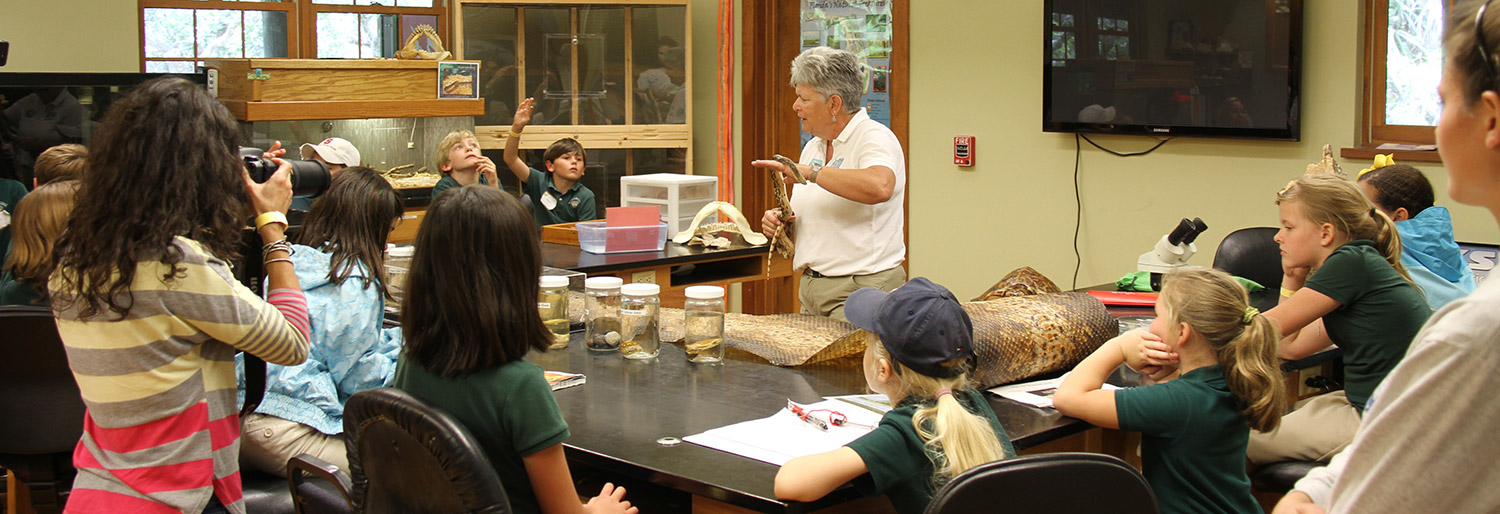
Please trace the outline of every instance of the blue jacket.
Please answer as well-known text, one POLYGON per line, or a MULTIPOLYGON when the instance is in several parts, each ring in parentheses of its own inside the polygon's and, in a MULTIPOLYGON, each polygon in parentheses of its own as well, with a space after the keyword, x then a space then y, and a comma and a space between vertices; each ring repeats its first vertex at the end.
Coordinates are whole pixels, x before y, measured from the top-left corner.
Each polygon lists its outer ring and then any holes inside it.
POLYGON ((1452 301, 1467 295, 1477 287, 1473 272, 1468 266, 1454 238, 1449 211, 1445 207, 1431 206, 1412 218, 1395 223, 1402 240, 1402 262, 1413 280, 1425 294, 1430 306, 1435 310, 1452 301))
MULTIPOLYGON (((384 301, 376 285, 364 288, 369 273, 362 267, 355 268, 340 286, 327 280, 332 255, 307 246, 294 245, 292 259, 299 282, 305 292, 311 320, 311 349, 307 361, 297 366, 268 365, 265 398, 255 411, 303 424, 326 434, 335 435, 343 432, 342 417, 345 403, 350 395, 360 391, 390 385, 402 340, 400 328, 382 329, 384 301)), ((244 379, 243 356, 236 356, 240 401, 244 399, 244 379)))

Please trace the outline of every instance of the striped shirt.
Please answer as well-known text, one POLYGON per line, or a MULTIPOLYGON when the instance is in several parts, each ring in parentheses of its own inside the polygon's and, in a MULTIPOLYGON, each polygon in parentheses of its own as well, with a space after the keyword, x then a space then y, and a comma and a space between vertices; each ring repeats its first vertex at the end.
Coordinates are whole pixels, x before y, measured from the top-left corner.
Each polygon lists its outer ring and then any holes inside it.
POLYGON ((308 353, 308 316, 302 291, 277 289, 266 302, 233 279, 227 264, 209 253, 196 242, 179 236, 173 243, 183 256, 173 281, 162 280, 169 267, 157 261, 138 263, 131 290, 130 311, 122 318, 107 310, 85 320, 71 303, 75 292, 60 290, 65 268, 52 275, 53 308, 70 365, 87 408, 83 433, 72 459, 78 472, 67 506, 67 512, 199 513, 214 494, 234 514, 244 514, 238 462, 240 428, 236 401, 235 350, 243 350, 276 364, 298 364, 308 353))

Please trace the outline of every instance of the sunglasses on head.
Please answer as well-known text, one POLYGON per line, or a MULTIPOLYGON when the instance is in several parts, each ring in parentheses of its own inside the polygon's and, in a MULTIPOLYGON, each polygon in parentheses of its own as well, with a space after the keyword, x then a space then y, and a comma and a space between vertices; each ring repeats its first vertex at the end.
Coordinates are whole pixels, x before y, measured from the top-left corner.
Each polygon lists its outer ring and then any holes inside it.
POLYGON ((1494 63, 1488 50, 1488 47, 1483 27, 1484 23, 1484 16, 1490 0, 1484 0, 1476 13, 1475 22, 1475 26, 1476 44, 1478 52, 1484 62, 1485 68, 1488 73, 1490 80, 1490 85, 1489 89, 1500 92, 1500 74, 1498 74, 1494 63))

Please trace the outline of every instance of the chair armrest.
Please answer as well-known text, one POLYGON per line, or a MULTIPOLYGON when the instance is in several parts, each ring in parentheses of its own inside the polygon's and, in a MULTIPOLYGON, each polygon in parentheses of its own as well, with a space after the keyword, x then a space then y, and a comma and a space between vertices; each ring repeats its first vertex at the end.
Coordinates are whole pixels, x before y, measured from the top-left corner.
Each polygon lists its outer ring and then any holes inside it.
POLYGON ((1285 361, 1281 366, 1282 371, 1286 372, 1309 368, 1320 365, 1325 362, 1336 359, 1341 359, 1343 354, 1342 350, 1336 347, 1332 347, 1303 358, 1292 361, 1285 361))
POLYGON ((306 502, 301 492, 301 487, 306 477, 310 476, 321 480, 326 484, 318 486, 331 492, 337 492, 342 498, 347 508, 346 512, 353 512, 354 506, 351 495, 352 485, 350 478, 345 472, 334 465, 305 453, 293 458, 287 462, 287 474, 289 487, 298 513, 303 513, 303 507, 306 502))

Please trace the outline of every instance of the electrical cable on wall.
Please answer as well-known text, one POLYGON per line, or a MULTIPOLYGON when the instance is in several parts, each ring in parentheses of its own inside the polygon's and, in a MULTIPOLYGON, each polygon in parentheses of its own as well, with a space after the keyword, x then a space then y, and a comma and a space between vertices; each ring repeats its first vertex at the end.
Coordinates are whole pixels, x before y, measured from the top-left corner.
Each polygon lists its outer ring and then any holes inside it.
POLYGON ((1079 249, 1079 238, 1081 227, 1081 196, 1079 182, 1079 176, 1081 160, 1081 141, 1087 141, 1093 146, 1110 154, 1121 157, 1128 157, 1141 156, 1151 153, 1172 139, 1170 138, 1160 139, 1157 144, 1146 150, 1138 152, 1124 153, 1105 148, 1081 133, 1075 133, 1075 167, 1073 177, 1073 182, 1075 197, 1075 230, 1073 236, 1073 250, 1075 254, 1075 267, 1072 280, 1071 289, 1077 289, 1077 280, 1081 267, 1081 253, 1079 249))

